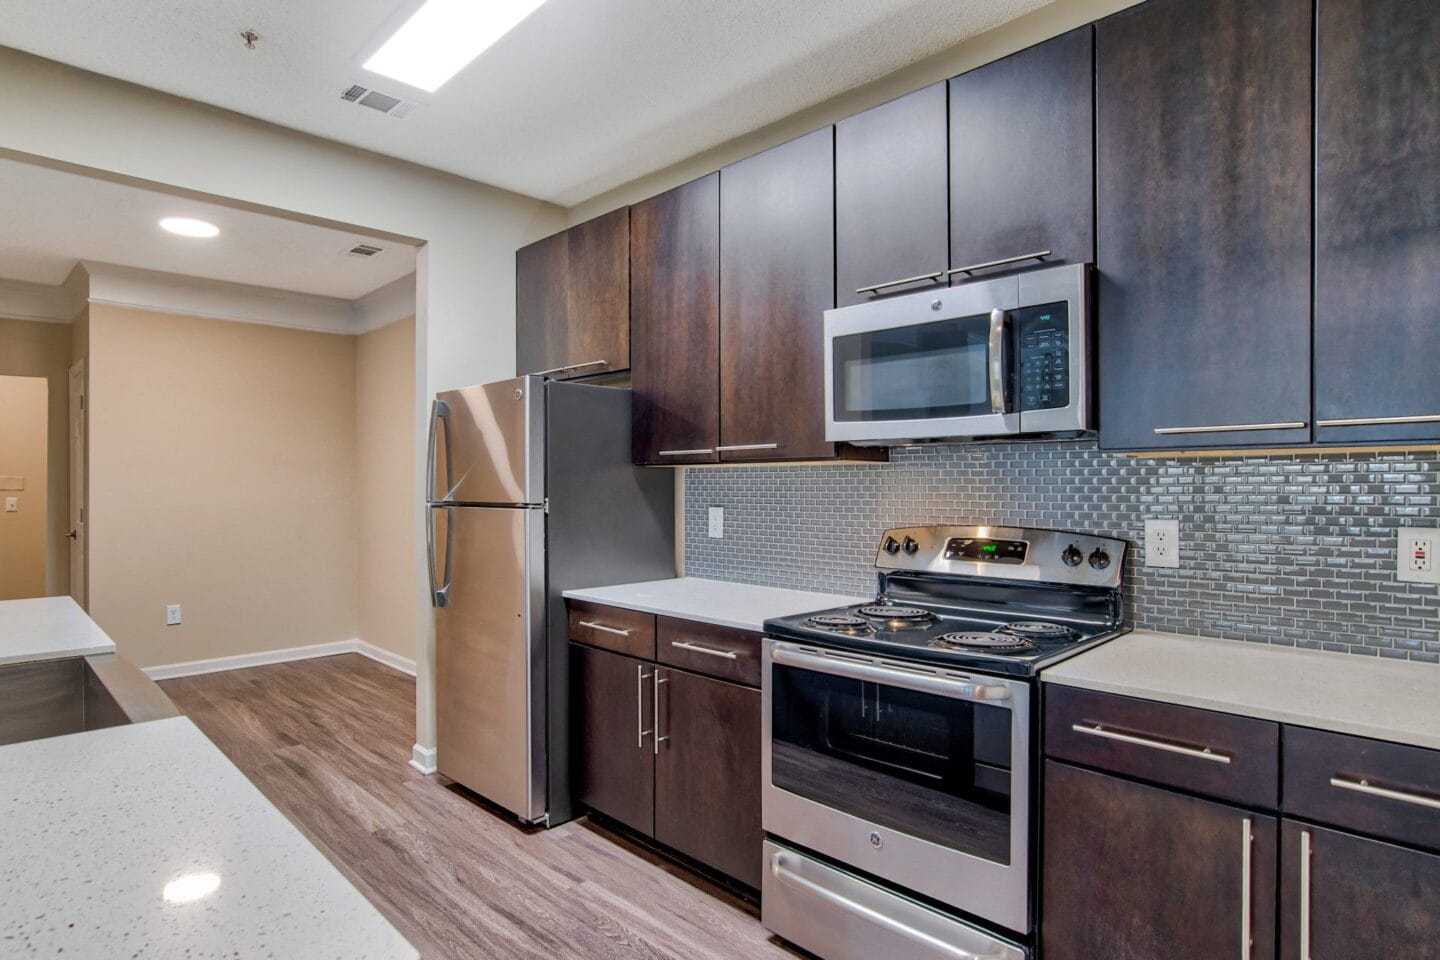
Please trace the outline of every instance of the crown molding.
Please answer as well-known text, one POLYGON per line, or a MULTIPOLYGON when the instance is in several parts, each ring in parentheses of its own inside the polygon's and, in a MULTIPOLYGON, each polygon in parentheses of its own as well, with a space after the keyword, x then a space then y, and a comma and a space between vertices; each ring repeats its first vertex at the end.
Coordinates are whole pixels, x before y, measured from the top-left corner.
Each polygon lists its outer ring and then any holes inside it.
POLYGON ((84 309, 86 302, 84 295, 78 296, 63 284, 56 286, 0 278, 0 317, 24 320, 54 323, 69 323, 84 309))

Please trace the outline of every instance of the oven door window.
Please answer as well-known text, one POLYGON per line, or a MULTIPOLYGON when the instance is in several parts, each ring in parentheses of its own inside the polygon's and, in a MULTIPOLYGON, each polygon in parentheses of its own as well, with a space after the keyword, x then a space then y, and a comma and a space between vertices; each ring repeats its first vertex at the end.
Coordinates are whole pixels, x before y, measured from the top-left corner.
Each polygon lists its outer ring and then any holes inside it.
POLYGON ((772 712, 771 773, 773 786, 861 819, 1000 864, 1010 864, 1011 736, 1011 709, 774 664, 772 668, 772 712))
POLYGON ((838 336, 832 340, 833 406, 835 421, 861 422, 966 417, 992 413, 989 373, 989 313, 980 315, 838 336))

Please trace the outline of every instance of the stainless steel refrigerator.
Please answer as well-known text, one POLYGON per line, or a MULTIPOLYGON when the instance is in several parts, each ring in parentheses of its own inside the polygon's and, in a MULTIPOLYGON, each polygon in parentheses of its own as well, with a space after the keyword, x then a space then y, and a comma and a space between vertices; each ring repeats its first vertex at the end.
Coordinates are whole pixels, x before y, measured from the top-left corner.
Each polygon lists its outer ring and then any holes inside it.
POLYGON ((431 413, 428 474, 430 583, 436 614, 437 765, 439 772, 529 822, 557 824, 573 816, 568 771, 568 633, 563 590, 666 578, 674 575, 674 479, 670 470, 632 467, 630 389, 551 381, 532 376, 437 394, 431 413))

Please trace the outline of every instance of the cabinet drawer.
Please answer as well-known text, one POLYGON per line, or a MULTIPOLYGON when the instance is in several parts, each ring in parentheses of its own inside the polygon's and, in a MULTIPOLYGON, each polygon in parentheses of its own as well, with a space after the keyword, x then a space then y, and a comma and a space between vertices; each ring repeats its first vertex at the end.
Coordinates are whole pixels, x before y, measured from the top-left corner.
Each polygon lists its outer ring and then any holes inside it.
POLYGON ((657 628, 657 658, 660 662, 700 673, 757 687, 761 684, 760 652, 761 634, 732 628, 668 617, 659 616, 657 628))
POLYGON ((1052 685, 1046 688, 1045 751, 1047 755, 1194 792, 1273 810, 1278 806, 1279 756, 1279 724, 1144 700, 1052 685))
POLYGON ((1290 726, 1284 728, 1284 811, 1300 817, 1427 848, 1440 850, 1440 751, 1290 726))
POLYGON ((653 660, 655 656, 655 615, 647 613, 575 600, 567 600, 569 638, 574 641, 640 658, 653 660))

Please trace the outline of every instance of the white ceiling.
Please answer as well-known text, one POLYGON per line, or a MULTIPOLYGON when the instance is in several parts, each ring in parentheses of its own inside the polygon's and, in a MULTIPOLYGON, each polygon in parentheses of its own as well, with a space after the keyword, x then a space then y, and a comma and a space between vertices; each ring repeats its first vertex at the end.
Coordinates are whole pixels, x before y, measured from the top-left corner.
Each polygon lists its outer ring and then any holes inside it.
MULTIPOLYGON (((573 204, 850 90, 1054 0, 550 0, 404 120, 340 100, 341 89, 365 77, 358 65, 415 4, 417 0, 44 0, 0 0, 0 43, 80 67, 559 203, 573 204), (247 51, 238 34, 251 27, 262 36, 256 49, 247 51)), ((401 95, 400 85, 376 78, 374 88, 401 95)))
POLYGON ((325 228, 14 161, 0 161, 0 278, 50 285, 62 283, 80 259, 323 296, 354 300, 414 271, 415 248, 389 240, 377 240, 358 233, 325 228), (189 239, 160 230, 157 219, 170 216, 196 217, 218 225, 222 233, 214 239, 189 239), (343 252, 362 240, 384 248, 384 252, 368 259, 343 252))

